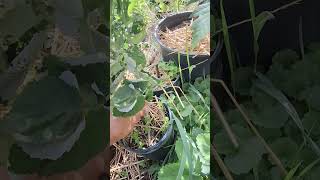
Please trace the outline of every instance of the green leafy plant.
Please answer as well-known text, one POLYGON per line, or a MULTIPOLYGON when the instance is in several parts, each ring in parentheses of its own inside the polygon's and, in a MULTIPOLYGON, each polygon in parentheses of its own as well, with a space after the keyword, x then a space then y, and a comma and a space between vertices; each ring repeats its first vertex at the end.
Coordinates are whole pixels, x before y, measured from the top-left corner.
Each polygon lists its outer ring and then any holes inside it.
POLYGON ((185 84, 183 88, 186 93, 182 96, 180 101, 178 97, 172 94, 168 98, 162 97, 162 101, 167 102, 169 106, 177 116, 174 116, 180 135, 180 139, 175 144, 175 150, 178 160, 163 166, 158 173, 158 179, 191 179, 189 178, 197 179, 207 179, 210 173, 210 149, 209 144, 210 140, 209 105, 209 96, 210 92, 209 87, 210 83, 208 79, 198 78, 194 81, 194 85, 190 84, 185 84), (173 105, 177 103, 177 107, 173 105))

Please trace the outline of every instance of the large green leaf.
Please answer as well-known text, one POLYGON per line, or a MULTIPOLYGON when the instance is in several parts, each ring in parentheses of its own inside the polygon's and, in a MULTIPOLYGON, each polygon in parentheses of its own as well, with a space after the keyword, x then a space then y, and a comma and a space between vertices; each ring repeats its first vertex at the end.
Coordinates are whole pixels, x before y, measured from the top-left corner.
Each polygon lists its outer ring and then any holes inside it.
POLYGON ((205 3, 199 6, 197 10, 194 11, 192 15, 193 17, 197 17, 194 21, 192 25, 192 48, 195 48, 199 43, 202 40, 210 33, 210 3, 208 2, 209 3, 205 3))
POLYGON ((86 117, 86 128, 82 131, 79 139, 72 148, 70 152, 66 152, 62 157, 57 160, 43 160, 31 158, 25 153, 18 146, 14 146, 11 150, 10 155, 10 165, 9 170, 17 174, 25 174, 37 172, 41 175, 50 175, 69 171, 76 170, 84 166, 86 162, 98 153, 103 151, 107 147, 108 123, 107 119, 109 116, 103 108, 100 108, 96 110, 90 111, 86 117))
MULTIPOLYGON (((235 154, 237 150, 233 145, 229 139, 229 137, 226 131, 225 130, 221 130, 223 131, 217 133, 214 137, 214 141, 216 146, 217 151, 222 154, 227 155, 231 155, 235 154)), ((248 138, 252 137, 252 133, 247 129, 242 126, 234 124, 234 125, 231 126, 232 131, 233 131, 237 138, 240 142, 245 142, 248 138)))
MULTIPOLYGON (((79 138, 81 133, 85 127, 85 120, 82 120, 72 134, 59 141, 51 142, 53 143, 42 144, 24 143, 17 142, 18 146, 22 147, 23 151, 27 153, 31 158, 48 159, 56 160, 61 157, 64 153, 70 151, 73 146, 75 143, 79 138)), ((63 128, 62 132, 60 129, 65 124, 57 123, 54 130, 56 131, 60 131, 61 133, 65 133, 63 128)), ((40 136, 44 133, 50 134, 51 133, 48 128, 39 131, 34 133, 39 135, 40 136)), ((78 121, 82 119, 81 115, 79 115, 74 117, 74 120, 78 121)), ((70 117, 66 115, 66 119, 70 117)), ((58 118, 57 121, 59 120, 58 118)))
POLYGON ((254 123, 260 126, 267 128, 278 128, 282 127, 286 123, 289 118, 289 116, 285 109, 279 104, 277 104, 275 105, 266 107, 262 109, 249 109, 248 112, 250 115, 254 123))
POLYGON ((80 97, 76 88, 71 87, 59 78, 53 77, 47 77, 39 81, 30 83, 21 94, 16 98, 11 111, 7 116, 5 120, 1 121, 0 128, 5 131, 14 135, 21 142, 39 144, 47 143, 58 140, 67 136, 75 130, 74 123, 78 124, 79 120, 75 120, 71 118, 80 113, 80 97), (61 126, 56 127, 56 123, 61 126))
POLYGON ((200 171, 204 174, 209 174, 210 172, 210 133, 202 133, 204 134, 199 134, 196 139, 196 143, 198 148, 200 152, 200 160, 202 164, 202 171, 200 171))
POLYGON ((131 110, 127 112, 122 112, 117 109, 119 108, 113 108, 113 115, 117 117, 128 117, 132 116, 136 114, 143 109, 143 108, 145 104, 145 98, 142 96, 137 96, 136 99, 134 106, 131 108, 130 108, 131 110))
MULTIPOLYGON (((176 180, 179 169, 180 164, 178 163, 171 163, 173 164, 168 164, 162 167, 159 172, 158 175, 158 180, 176 180)), ((190 176, 188 173, 188 171, 184 171, 184 173, 180 180, 189 180, 190 176)), ((191 175, 192 180, 202 180, 203 178, 201 176, 197 175, 191 175)))
POLYGON ((257 166, 259 162, 262 158, 262 155, 267 152, 266 151, 263 145, 259 139, 254 137, 252 137, 243 142, 239 149, 235 154, 228 156, 224 159, 224 161, 226 165, 234 174, 238 174, 238 175, 242 174, 247 173, 253 168, 257 166))
POLYGON ((137 66, 140 65, 145 66, 146 62, 146 59, 144 53, 140 50, 138 46, 133 46, 128 53, 129 56, 135 61, 137 66))

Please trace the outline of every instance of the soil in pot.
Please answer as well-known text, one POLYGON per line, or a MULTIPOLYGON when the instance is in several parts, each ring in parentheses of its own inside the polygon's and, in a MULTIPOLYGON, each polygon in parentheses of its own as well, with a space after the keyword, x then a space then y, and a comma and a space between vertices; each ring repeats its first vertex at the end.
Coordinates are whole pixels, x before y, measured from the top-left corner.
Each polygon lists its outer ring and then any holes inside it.
POLYGON ((145 116, 136 126, 131 134, 125 139, 121 141, 122 146, 128 150, 146 158, 153 160, 159 161, 163 161, 167 155, 171 148, 174 142, 175 138, 175 134, 173 128, 173 122, 170 112, 165 105, 161 105, 157 102, 148 102, 146 106, 146 112, 145 116))
POLYGON ((166 114, 159 105, 158 103, 154 102, 149 102, 146 106, 146 112, 147 112, 144 117, 136 126, 132 133, 124 140, 129 147, 133 149, 145 149, 150 147, 153 146, 158 143, 165 133, 168 127, 169 123, 169 119, 166 115, 166 114))
MULTIPOLYGON (((192 27, 193 19, 190 20, 184 21, 179 25, 170 29, 168 28, 167 27, 165 31, 160 31, 159 33, 161 42, 166 46, 171 49, 178 52, 186 52, 187 48, 189 50, 191 49, 192 35, 192 27)), ((190 52, 191 54, 200 55, 210 55, 210 36, 209 34, 190 52)))

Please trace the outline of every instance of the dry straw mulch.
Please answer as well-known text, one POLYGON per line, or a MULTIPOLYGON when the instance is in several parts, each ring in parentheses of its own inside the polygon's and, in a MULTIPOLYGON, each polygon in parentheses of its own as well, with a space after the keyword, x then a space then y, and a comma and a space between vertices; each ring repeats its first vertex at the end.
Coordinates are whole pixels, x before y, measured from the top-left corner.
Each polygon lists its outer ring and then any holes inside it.
POLYGON ((146 108, 146 112, 147 112, 145 116, 147 120, 144 119, 140 121, 139 122, 135 127, 132 133, 126 138, 123 140, 132 148, 139 148, 139 144, 136 143, 133 138, 133 133, 138 134, 139 140, 139 141, 143 142, 143 148, 147 148, 152 146, 159 142, 166 128, 168 123, 166 121, 164 117, 165 117, 165 113, 162 108, 160 108, 158 103, 156 102, 147 102, 146 108))
POLYGON ((115 154, 113 159, 111 160, 110 165, 110 179, 113 180, 152 180, 153 178, 148 174, 146 170, 145 165, 149 163, 148 161, 143 158, 136 155, 135 153, 128 151, 117 144, 114 144, 115 150, 115 154))
MULTIPOLYGON (((187 48, 190 52, 191 48, 192 38, 192 24, 193 20, 189 21, 185 21, 181 24, 174 28, 170 29, 167 28, 166 31, 163 31, 159 33, 161 42, 166 46, 173 50, 182 52, 186 52, 187 48)), ((197 55, 210 55, 210 35, 208 34, 190 53, 197 55)))

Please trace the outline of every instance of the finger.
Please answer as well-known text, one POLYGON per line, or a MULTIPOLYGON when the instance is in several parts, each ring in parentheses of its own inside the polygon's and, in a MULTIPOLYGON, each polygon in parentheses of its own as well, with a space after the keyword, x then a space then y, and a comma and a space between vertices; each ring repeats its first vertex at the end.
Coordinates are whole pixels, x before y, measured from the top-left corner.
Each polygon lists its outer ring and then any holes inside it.
POLYGON ((140 117, 133 117, 131 121, 131 124, 129 125, 134 125, 138 123, 140 119, 140 117))

